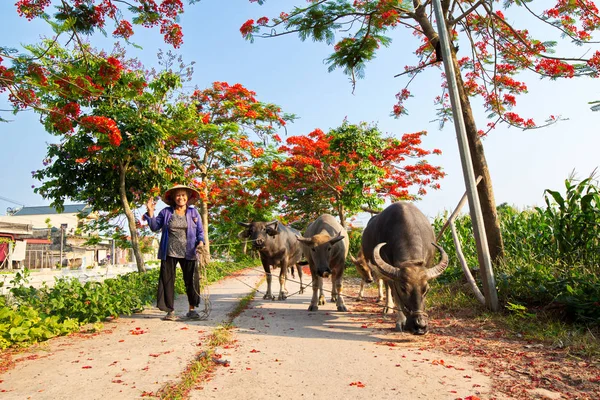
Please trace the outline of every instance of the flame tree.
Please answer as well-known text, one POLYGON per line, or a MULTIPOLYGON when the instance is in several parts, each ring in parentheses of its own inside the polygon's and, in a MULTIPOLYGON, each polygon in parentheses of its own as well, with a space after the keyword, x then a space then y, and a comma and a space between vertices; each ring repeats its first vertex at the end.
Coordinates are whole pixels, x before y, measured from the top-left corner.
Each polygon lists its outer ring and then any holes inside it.
POLYGON ((438 180, 444 176, 440 167, 430 165, 424 157, 433 153, 440 154, 439 150, 428 151, 421 148, 421 137, 425 132, 404 134, 400 140, 390 137, 384 137, 377 127, 364 123, 354 124, 344 121, 341 126, 326 133, 317 128, 306 136, 294 136, 287 139, 287 144, 278 149, 287 156, 280 160, 274 160, 269 166, 269 185, 282 198, 284 213, 309 222, 323 213, 331 213, 338 216, 342 225, 346 227, 346 215, 358 213, 364 205, 374 208, 383 203, 386 198, 392 201, 414 199, 426 193, 426 188, 439 188, 438 180), (411 193, 411 187, 417 188, 417 193, 411 193))
POLYGON ((254 92, 239 84, 231 85, 225 82, 214 82, 210 88, 195 91, 187 100, 179 103, 168 112, 174 120, 182 121, 181 135, 171 141, 173 146, 171 152, 185 164, 187 177, 193 179, 201 194, 200 208, 204 226, 209 227, 209 212, 213 218, 219 218, 225 226, 231 226, 226 231, 233 232, 237 218, 255 218, 260 219, 270 214, 273 204, 268 191, 253 174, 251 168, 252 163, 267 155, 273 142, 280 141, 277 129, 285 127, 287 122, 294 119, 293 115, 284 113, 277 105, 258 101, 254 92))
MULTIPOLYGON (((138 271, 144 271, 144 263, 140 249, 134 210, 146 201, 146 193, 158 192, 170 182, 182 176, 183 170, 177 161, 171 157, 165 146, 167 119, 161 111, 161 107, 171 91, 180 86, 180 77, 174 73, 164 72, 148 83, 137 62, 127 62, 118 54, 109 55, 96 54, 88 48, 84 55, 76 51, 71 52, 54 45, 50 51, 52 63, 38 65, 36 79, 48 81, 44 91, 38 91, 37 109, 44 109, 42 117, 46 130, 60 138, 58 143, 49 145, 45 166, 33 175, 43 183, 34 191, 53 200, 52 205, 61 210, 66 199, 86 202, 96 211, 108 211, 108 217, 115 217, 122 210, 126 215, 138 271)), ((34 55, 47 49, 42 47, 29 47, 34 55)))
MULTIPOLYGON (((177 48, 182 44, 182 32, 177 20, 183 9, 182 0, 164 0, 159 3, 152 0, 18 0, 15 4, 17 13, 28 20, 44 19, 52 30, 52 37, 38 45, 25 46, 25 51, 0 46, 0 93, 12 107, 12 113, 16 114, 32 109, 39 113, 48 131, 60 137, 60 143, 49 146, 44 168, 33 175, 44 182, 37 192, 52 199, 54 204, 59 210, 66 198, 89 201, 95 209, 109 210, 109 215, 115 215, 120 204, 127 218, 138 269, 143 268, 131 206, 136 206, 141 192, 157 191, 170 179, 177 179, 179 166, 167 158, 163 148, 165 135, 159 125, 153 126, 151 121, 160 120, 160 104, 166 94, 178 85, 178 77, 171 74, 164 74, 151 82, 149 88, 146 77, 136 71, 140 65, 125 65, 122 58, 92 51, 85 39, 98 32, 126 43, 133 39, 134 27, 159 28, 166 42, 177 48)), ((7 121, 0 114, 0 122, 7 121)))
MULTIPOLYGON (((589 49, 593 41, 593 35, 600 25, 600 15, 594 2, 587 0, 555 0, 551 2, 534 2, 529 0, 441 0, 444 23, 455 45, 451 52, 458 86, 460 99, 475 173, 484 177, 478 188, 492 260, 497 261, 503 254, 503 246, 492 187, 481 137, 500 123, 527 129, 554 122, 556 118, 551 116, 541 125, 515 111, 517 95, 527 91, 527 86, 519 72, 527 71, 552 79, 582 76, 598 77, 600 66, 600 50, 577 51, 585 57, 556 54, 558 42, 550 38, 535 38, 527 28, 537 23, 553 28, 562 41, 569 41, 589 49), (475 96, 480 99, 490 119, 485 129, 477 129, 470 102, 475 96), (521 17, 521 26, 511 23, 500 7, 521 17)), ((418 79, 412 79, 429 66, 440 67, 441 51, 431 2, 419 0, 309 0, 303 4, 273 18, 263 17, 246 21, 240 29, 243 36, 250 40, 256 37, 273 37, 297 33, 302 41, 308 38, 332 44, 334 52, 327 60, 330 71, 340 67, 353 81, 364 76, 367 63, 374 58, 381 47, 391 46, 393 40, 385 35, 396 29, 406 28, 421 41, 414 51, 417 65, 409 66, 397 75, 410 75, 409 83, 418 84, 418 79), (335 34, 342 37, 336 41, 335 34)), ((452 117, 445 81, 442 73, 442 93, 436 98, 442 123, 452 117)), ((397 102, 393 107, 393 114, 399 116, 407 113, 406 104, 411 95, 408 85, 397 93, 397 102)), ((261 4, 266 0, 249 0, 261 4)))

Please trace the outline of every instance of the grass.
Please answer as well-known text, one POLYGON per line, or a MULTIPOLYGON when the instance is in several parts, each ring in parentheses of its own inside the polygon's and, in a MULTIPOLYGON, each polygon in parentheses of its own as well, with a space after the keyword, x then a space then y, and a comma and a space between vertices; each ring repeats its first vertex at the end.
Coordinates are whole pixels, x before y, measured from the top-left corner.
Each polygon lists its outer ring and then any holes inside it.
MULTIPOLYGON (((207 380, 210 374, 214 370, 220 359, 220 355, 216 354, 216 348, 234 343, 231 331, 233 327, 230 323, 226 323, 217 327, 208 338, 207 344, 208 348, 197 355, 194 361, 189 364, 186 369, 181 375, 180 381, 176 383, 167 384, 156 393, 156 397, 166 400, 177 400, 186 399, 191 389, 201 383, 207 380)), ((223 365, 227 365, 227 361, 223 361, 223 365)))
POLYGON ((517 306, 510 304, 503 305, 503 310, 497 313, 492 313, 477 301, 467 286, 459 282, 441 283, 435 282, 427 298, 427 309, 430 314, 451 314, 461 318, 471 318, 493 323, 499 328, 506 330, 513 337, 544 344, 549 347, 567 350, 572 357, 590 360, 600 360, 600 328, 592 327, 564 322, 555 315, 540 309, 528 309, 522 306, 517 306))
MULTIPOLYGON (((156 395, 161 399, 170 400, 176 400, 185 399, 192 388, 207 380, 210 374, 218 364, 228 365, 226 361, 220 361, 220 355, 216 354, 216 349, 233 343, 234 341, 232 333, 233 326, 232 321, 244 311, 253 299, 257 289, 255 288, 251 292, 241 299, 233 310, 227 314, 227 318, 215 329, 209 337, 207 343, 208 348, 197 355, 195 360, 191 362, 183 373, 180 381, 174 384, 169 384, 160 389, 156 395)), ((258 286, 263 282, 264 278, 256 285, 258 286)))

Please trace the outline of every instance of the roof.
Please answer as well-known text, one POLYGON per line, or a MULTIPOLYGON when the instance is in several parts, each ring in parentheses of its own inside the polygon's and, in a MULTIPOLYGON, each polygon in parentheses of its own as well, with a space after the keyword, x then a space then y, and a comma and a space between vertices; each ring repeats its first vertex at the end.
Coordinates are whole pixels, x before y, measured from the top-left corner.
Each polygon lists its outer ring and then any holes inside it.
MULTIPOLYGON (((12 215, 16 216, 37 215, 59 214, 54 207, 47 206, 33 206, 31 207, 24 207, 19 210, 12 215)), ((87 215, 91 212, 91 208, 86 204, 73 204, 71 205, 64 205, 64 209, 61 214, 77 214, 81 212, 85 215, 87 215)))
POLYGON ((0 217, 0 231, 4 234, 20 234, 31 235, 33 228, 31 224, 17 223, 11 222, 7 222, 6 219, 0 217))
POLYGON ((29 238, 25 238, 24 240, 29 244, 52 244, 52 241, 48 239, 29 238))

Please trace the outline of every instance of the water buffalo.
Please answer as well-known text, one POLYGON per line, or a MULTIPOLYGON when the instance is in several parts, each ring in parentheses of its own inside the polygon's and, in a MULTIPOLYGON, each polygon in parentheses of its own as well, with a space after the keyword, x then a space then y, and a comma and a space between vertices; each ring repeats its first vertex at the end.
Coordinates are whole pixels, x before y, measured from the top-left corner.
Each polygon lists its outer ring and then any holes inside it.
POLYGON ((399 307, 396 323, 396 331, 411 331, 415 334, 426 334, 428 321, 425 311, 425 296, 429 288, 428 281, 437 277, 444 271, 448 264, 448 257, 444 250, 435 243, 435 236, 431 224, 422 212, 414 204, 406 202, 397 202, 388 207, 369 221, 363 233, 362 240, 362 248, 365 258, 371 265, 390 285, 395 304, 399 307), (441 252, 441 260, 437 265, 433 266, 436 248, 441 252))
POLYGON ((318 305, 325 304, 323 293, 323 278, 332 277, 332 301, 336 301, 337 311, 347 311, 342 294, 342 278, 345 266, 345 262, 349 248, 349 241, 346 229, 332 216, 324 213, 308 226, 303 237, 297 236, 298 241, 302 244, 304 255, 309 264, 312 277, 313 296, 308 311, 318 311, 318 305))
POLYGON ((387 282, 379 276, 376 273, 369 265, 364 257, 364 255, 361 248, 356 258, 350 256, 352 262, 355 266, 358 273, 361 277, 361 283, 358 295, 358 300, 361 300, 363 296, 365 284, 371 284, 376 278, 378 286, 378 293, 377 302, 379 303, 385 299, 385 304, 383 312, 385 314, 394 312, 394 305, 391 292, 391 288, 387 282))
POLYGON ((286 284, 288 267, 292 268, 296 265, 300 283, 300 292, 303 293, 302 278, 302 267, 298 264, 302 257, 302 251, 296 237, 300 232, 277 221, 271 222, 239 222, 237 223, 247 229, 238 236, 249 238, 253 248, 259 252, 262 264, 266 274, 267 286, 267 292, 263 298, 274 300, 275 296, 272 293, 271 285, 272 281, 271 267, 275 268, 280 267, 280 272, 279 277, 280 289, 278 300, 285 300, 287 296, 286 284))

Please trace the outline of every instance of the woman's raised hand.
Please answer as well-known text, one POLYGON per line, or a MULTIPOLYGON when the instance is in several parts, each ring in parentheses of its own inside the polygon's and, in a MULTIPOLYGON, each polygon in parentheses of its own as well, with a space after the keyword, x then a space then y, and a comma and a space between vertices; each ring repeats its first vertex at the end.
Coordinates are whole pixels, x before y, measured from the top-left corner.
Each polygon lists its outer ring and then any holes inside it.
POLYGON ((154 212, 155 208, 155 202, 153 197, 150 197, 146 204, 148 216, 153 217, 154 212))

